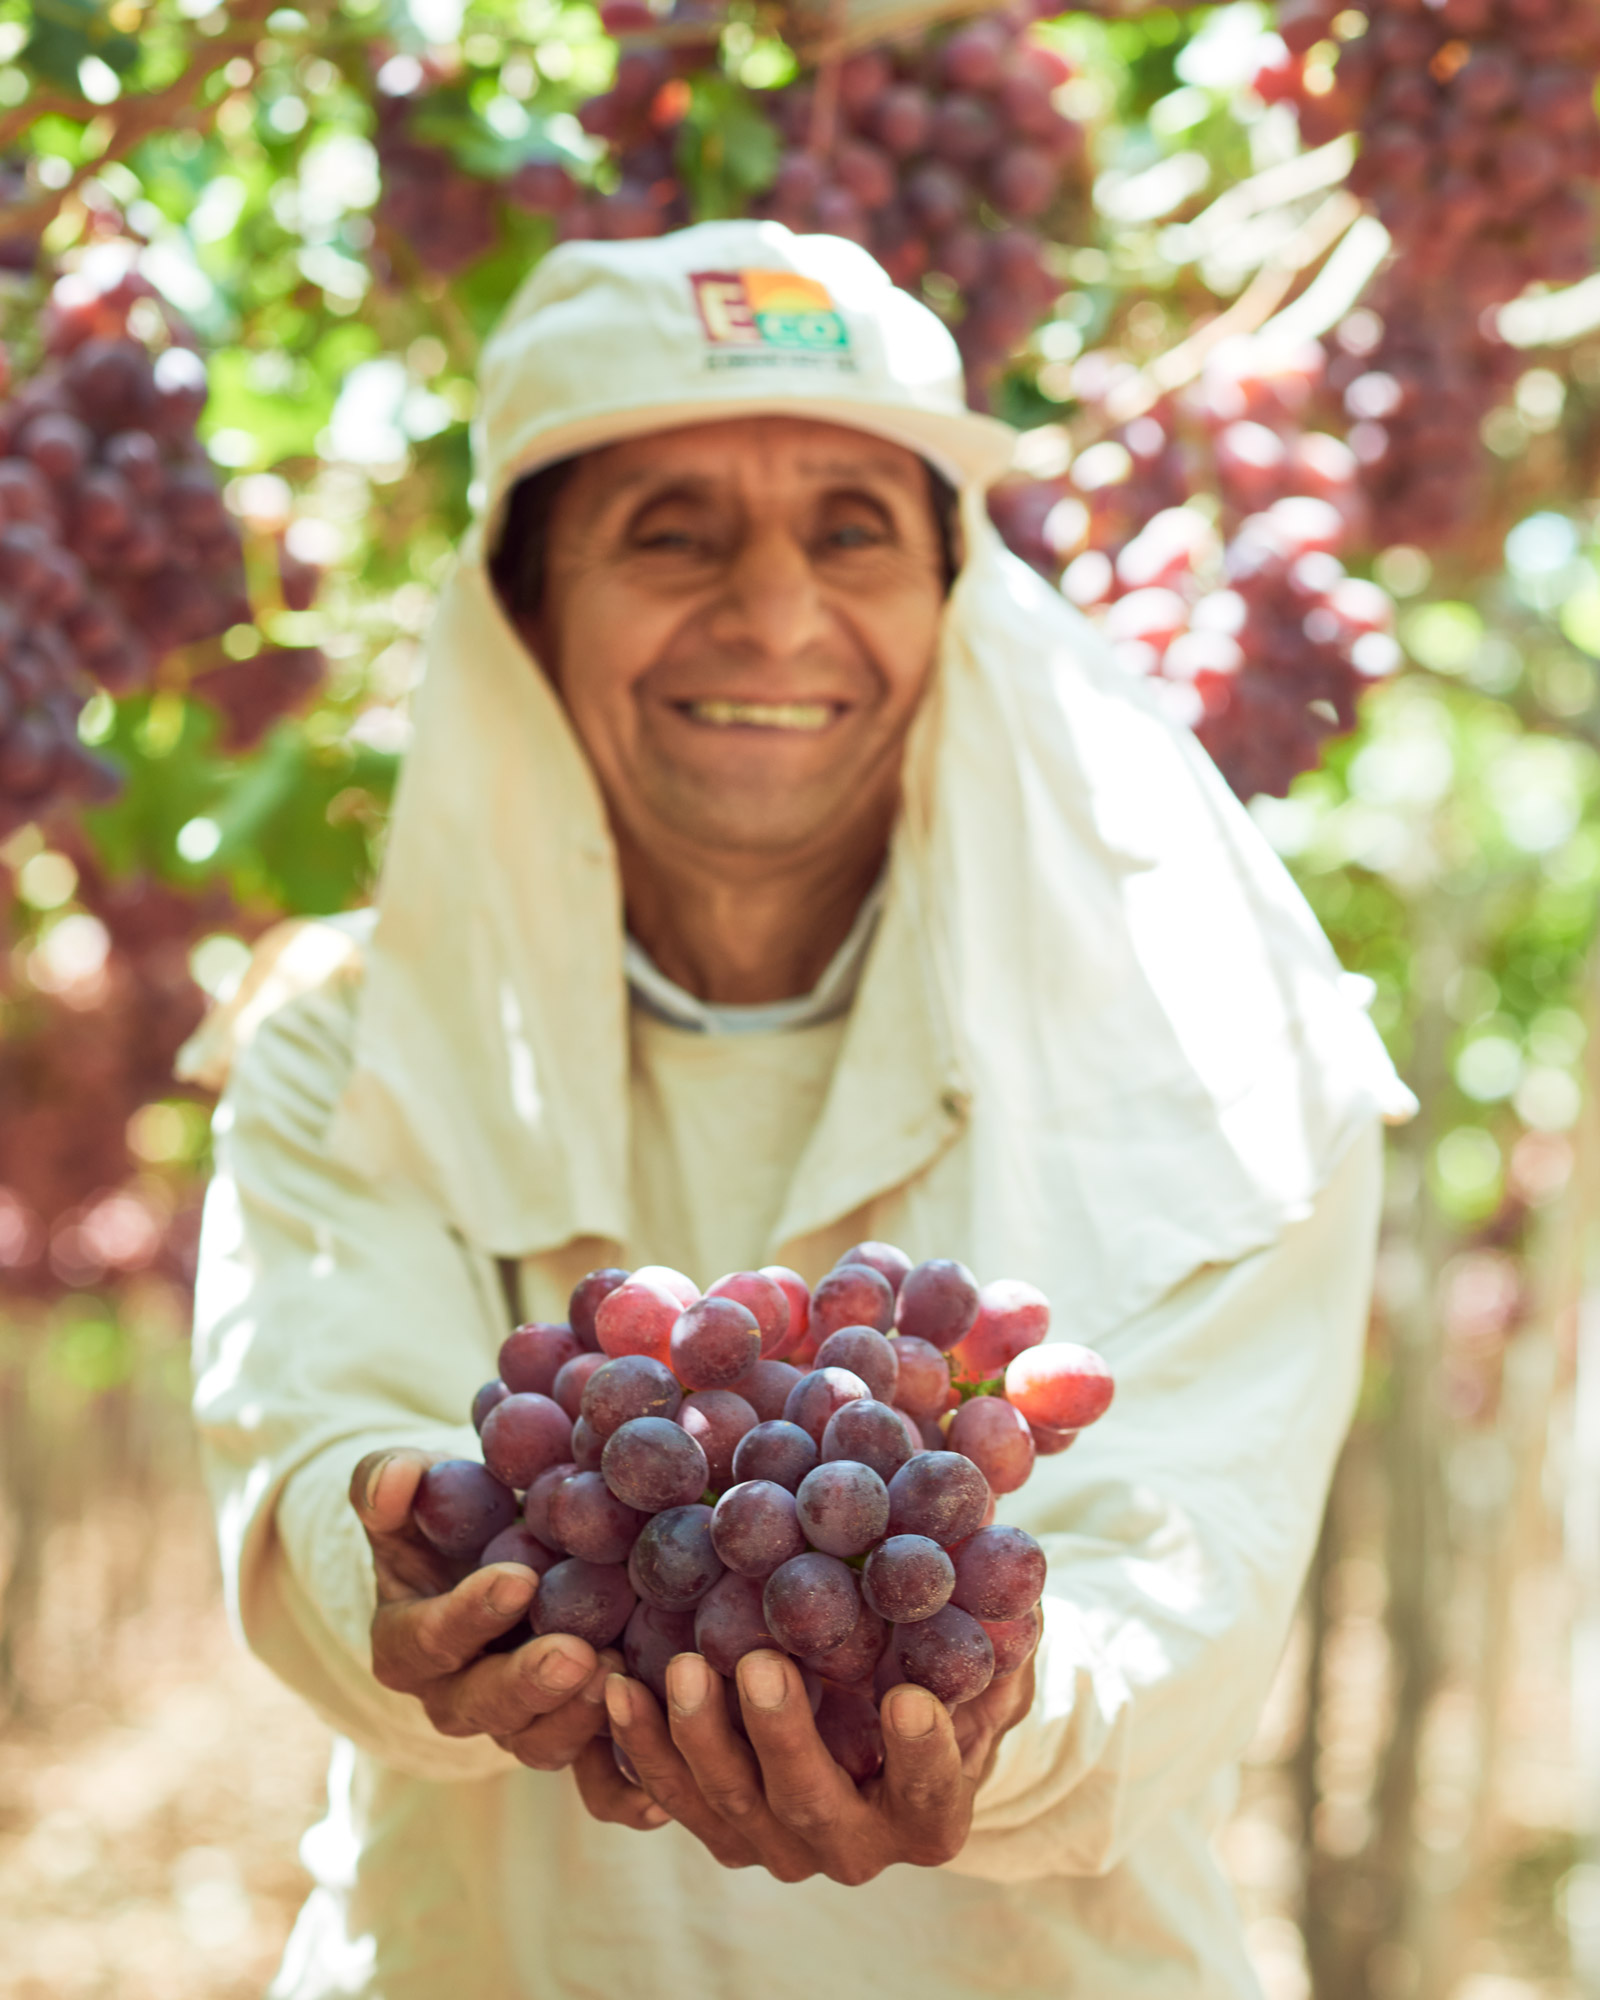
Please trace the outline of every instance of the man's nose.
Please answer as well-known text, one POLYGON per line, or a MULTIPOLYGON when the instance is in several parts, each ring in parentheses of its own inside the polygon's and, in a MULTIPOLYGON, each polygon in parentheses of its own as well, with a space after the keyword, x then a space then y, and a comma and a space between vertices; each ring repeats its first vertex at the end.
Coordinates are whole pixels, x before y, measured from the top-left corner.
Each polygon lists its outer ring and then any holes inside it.
POLYGON ((712 635, 723 644, 752 650, 766 660, 779 661, 801 654, 828 631, 828 609, 809 549, 792 530, 777 524, 756 528, 744 537, 729 562, 712 621, 712 635))

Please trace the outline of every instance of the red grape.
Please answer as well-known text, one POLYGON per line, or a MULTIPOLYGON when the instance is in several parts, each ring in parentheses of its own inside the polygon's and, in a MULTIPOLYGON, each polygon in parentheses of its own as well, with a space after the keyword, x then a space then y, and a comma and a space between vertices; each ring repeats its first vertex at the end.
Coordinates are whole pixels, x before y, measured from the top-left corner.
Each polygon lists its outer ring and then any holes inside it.
POLYGON ((683 1391, 669 1368, 645 1354, 632 1354, 605 1361, 591 1373, 582 1393, 581 1413, 599 1438, 606 1439, 624 1423, 641 1416, 675 1417, 683 1400, 683 1391))
POLYGON ((531 1534, 551 1548, 560 1546, 550 1519, 550 1499, 557 1487, 578 1470, 576 1463, 571 1461, 548 1468, 536 1477, 525 1492, 522 1521, 531 1534))
POLYGON ((831 1332, 817 1348, 814 1366, 818 1369, 836 1367, 850 1371, 866 1383, 872 1396, 880 1402, 894 1401, 898 1374, 898 1358, 895 1344, 875 1329, 862 1325, 850 1325, 831 1332))
POLYGON ((819 1447, 810 1435, 795 1424, 781 1420, 769 1420, 758 1424, 739 1441, 732 1461, 732 1474, 736 1481, 772 1481, 793 1493, 803 1479, 820 1461, 819 1447))
POLYGON ((897 1298, 901 1284, 912 1266, 912 1260, 896 1246, 885 1242, 867 1240, 854 1246, 839 1258, 836 1268, 848 1265, 865 1265, 877 1271, 883 1277, 897 1298))
POLYGON ((895 1629, 900 1668, 905 1680, 928 1689, 948 1705, 960 1704, 982 1693, 994 1677, 994 1647, 979 1621, 949 1603, 930 1617, 895 1629))
POLYGON ((678 1378, 691 1390, 727 1389, 755 1365, 763 1350, 762 1332, 754 1313, 731 1297, 699 1299, 675 1321, 670 1338, 670 1363, 678 1378))
POLYGON ((559 1552, 544 1544, 520 1523, 515 1523, 492 1538, 479 1555, 476 1567, 481 1568, 502 1562, 518 1563, 530 1568, 541 1577, 560 1560, 559 1552))
POLYGON ((1017 1671, 1033 1653, 1041 1623, 1041 1615, 1037 1608, 1012 1621, 980 1621, 993 1646, 995 1658, 994 1679, 1000 1680, 1017 1671))
POLYGON ((1035 1450, 1025 1417, 1003 1397, 979 1396, 961 1405, 953 1420, 946 1438, 949 1448, 974 1460, 994 1494, 1016 1491, 1026 1480, 1034 1464, 1035 1450))
POLYGON ((911 1432, 906 1419, 889 1405, 871 1400, 850 1402, 842 1406, 828 1422, 821 1441, 822 1462, 853 1461, 870 1467, 885 1483, 921 1449, 921 1440, 911 1432))
POLYGON ((967 1336, 978 1317, 980 1293, 971 1271, 954 1260, 936 1259, 915 1266, 902 1283, 895 1315, 899 1333, 920 1338, 945 1354, 967 1336))
POLYGON ((627 1572, 620 1565, 597 1565, 578 1558, 568 1558, 554 1565, 541 1579, 530 1617, 537 1634, 566 1633, 581 1638, 596 1649, 611 1645, 624 1630, 637 1600, 627 1572))
POLYGON ((777 1641, 767 1627, 762 1605, 762 1583, 731 1571, 717 1581, 696 1606, 693 1623, 694 1644, 718 1674, 733 1676, 739 1660, 752 1650, 778 1650, 777 1641))
POLYGON ((830 1682, 841 1685, 858 1685, 870 1682, 889 1639, 890 1627, 864 1599, 860 1603, 854 1625, 841 1642, 825 1652, 803 1656, 802 1664, 830 1682))
POLYGON ((652 1513, 697 1502, 709 1483, 706 1455, 699 1444, 675 1421, 657 1417, 642 1417, 624 1424, 605 1442, 601 1466, 608 1486, 619 1499, 643 1512, 652 1513))
POLYGON ((785 1561, 803 1552, 807 1544, 799 1526, 795 1495, 785 1487, 770 1481, 754 1480, 731 1486, 720 1498, 713 1513, 711 1536, 719 1557, 729 1569, 749 1578, 764 1578, 785 1561))
POLYGON ((458 1559, 473 1558, 496 1536, 517 1522, 517 1506, 512 1493, 481 1464, 466 1460, 444 1460, 431 1465, 420 1478, 412 1504, 413 1517, 420 1532, 441 1553, 458 1559))
POLYGON ((786 1650, 803 1658, 830 1651, 852 1633, 860 1603, 856 1576, 847 1564, 828 1554, 809 1552, 787 1561, 767 1579, 763 1592, 763 1612, 768 1628, 786 1650))
POLYGON ((946 1548, 964 1540, 984 1525, 984 1516, 993 1499, 980 1469, 968 1458, 952 1451, 930 1451, 913 1457, 889 1482, 889 1532, 925 1535, 946 1548))
POLYGON ((752 1406, 732 1390, 704 1390, 687 1397, 677 1415, 677 1423, 700 1445, 708 1466, 707 1486, 719 1491, 731 1482, 733 1457, 741 1439, 757 1426, 757 1416, 752 1406))
POLYGON ((595 1327, 600 1350, 613 1358, 630 1353, 644 1353, 665 1364, 669 1364, 671 1331, 684 1307, 682 1302, 662 1286, 637 1273, 605 1295, 595 1311, 595 1327))
POLYGON ((901 1333, 894 1338, 893 1344, 897 1366, 896 1387, 890 1400, 915 1418, 936 1416, 945 1409, 950 1386, 950 1366, 943 1353, 926 1340, 901 1333))
POLYGON ((483 1423, 490 1411, 510 1393, 505 1383, 498 1378, 484 1384, 475 1394, 471 1408, 471 1417, 474 1429, 481 1435, 483 1423))
POLYGON ((541 1471, 572 1456, 573 1426, 563 1409, 547 1395, 513 1394, 498 1402, 485 1419, 481 1436, 485 1465, 508 1486, 524 1490, 541 1471))
POLYGON ((842 1557, 861 1555, 882 1537, 889 1521, 889 1502, 886 1484, 869 1466, 851 1461, 824 1462, 805 1477, 794 1497, 800 1525, 812 1546, 827 1554, 842 1557))
POLYGON ((724 1566, 716 1553, 711 1534, 712 1509, 701 1504, 668 1507, 648 1520, 635 1542, 628 1560, 628 1576, 639 1597, 663 1610, 685 1610, 699 1602, 724 1573, 724 1566))
POLYGON ((762 1422, 781 1419, 790 1393, 801 1379, 801 1371, 785 1361, 765 1358, 730 1387, 750 1405, 762 1422))
POLYGON ((572 1428, 571 1449, 576 1469, 582 1471, 601 1471, 605 1440, 600 1437, 586 1417, 580 1415, 572 1428))
POLYGON ((565 1324, 531 1323, 517 1327, 502 1344, 499 1355, 500 1378, 513 1393, 537 1393, 548 1397, 552 1395, 556 1378, 563 1365, 583 1350, 570 1328, 565 1324))
POLYGON ((983 1622, 1004 1622, 1021 1618, 1039 1602, 1046 1581, 1046 1560, 1038 1541, 1024 1531, 1011 1526, 993 1526, 982 1529, 956 1549, 953 1602, 983 1622))
POLYGON ((569 1300, 569 1322, 574 1335, 583 1351, 599 1352, 599 1343, 595 1320, 598 1306, 609 1293, 628 1280, 630 1272, 616 1267, 606 1267, 589 1273, 575 1287, 569 1300))
POLYGON ((585 1351, 572 1358, 558 1370, 551 1391, 553 1398, 575 1422, 581 1414, 583 1392, 589 1379, 609 1358, 599 1351, 585 1351))
POLYGON ((649 1265, 641 1267, 632 1274, 632 1280, 652 1285, 665 1291, 677 1300, 680 1312, 697 1301, 702 1295, 688 1276, 670 1267, 649 1265))
POLYGON ((678 1654, 695 1650, 695 1617, 692 1611, 668 1611, 641 1601, 630 1616, 622 1638, 623 1657, 629 1673, 648 1687, 663 1707, 667 1702, 666 1670, 670 1660, 678 1654))
POLYGON ((1037 1456, 1052 1456, 1061 1454, 1072 1445, 1080 1434, 1077 1430, 1054 1430, 1030 1423, 1029 1430, 1034 1443, 1037 1456))
POLYGON ((826 1749, 857 1785, 867 1784, 881 1770, 884 1760, 883 1736, 877 1709, 869 1697, 854 1690, 834 1687, 825 1689, 816 1713, 817 1730, 826 1749))
POLYGON ((998 1280, 980 1289, 978 1321, 951 1356, 955 1369, 964 1379, 982 1381, 1001 1374, 1017 1355, 1040 1344, 1048 1332, 1050 1320, 1049 1302, 1040 1290, 1019 1280, 998 1280))
MULTIPOLYGON (((729 1274, 715 1282, 706 1293, 706 1299, 728 1298, 745 1307, 755 1318, 760 1331, 760 1358, 772 1359, 784 1351, 789 1341, 792 1317, 788 1292, 774 1277, 755 1271, 729 1274)), ((717 1383, 696 1386, 722 1386, 717 1383)))
POLYGON ((784 1418, 808 1433, 819 1447, 828 1422, 838 1408, 850 1401, 871 1399, 866 1383, 849 1371, 837 1367, 810 1372, 796 1384, 785 1405, 784 1418))
POLYGON ((548 1516, 557 1545, 568 1553, 594 1563, 611 1564, 624 1562, 647 1517, 614 1497, 599 1471, 576 1472, 554 1489, 548 1499, 548 1516))
POLYGON ((862 1592, 867 1603, 883 1618, 897 1624, 919 1621, 934 1614, 950 1600, 957 1576, 956 1566, 941 1545, 921 1535, 891 1535, 870 1553, 862 1570, 862 1592))
POLYGON ((1099 1353, 1083 1346, 1062 1342, 1020 1353, 1005 1369, 1005 1396, 1030 1423, 1049 1430, 1076 1431, 1096 1421, 1111 1404, 1115 1386, 1109 1369, 1099 1353))
POLYGON ((886 1278, 868 1265, 840 1265, 820 1281, 811 1298, 809 1334, 819 1345, 829 1334, 845 1326, 865 1326, 885 1333, 894 1322, 895 1296, 886 1278))
POLYGON ((807 1340, 809 1327, 810 1293, 803 1279, 788 1267, 767 1266, 758 1274, 772 1280, 783 1292, 789 1307, 790 1317, 788 1332, 782 1346, 763 1358, 778 1358, 797 1351, 807 1340))

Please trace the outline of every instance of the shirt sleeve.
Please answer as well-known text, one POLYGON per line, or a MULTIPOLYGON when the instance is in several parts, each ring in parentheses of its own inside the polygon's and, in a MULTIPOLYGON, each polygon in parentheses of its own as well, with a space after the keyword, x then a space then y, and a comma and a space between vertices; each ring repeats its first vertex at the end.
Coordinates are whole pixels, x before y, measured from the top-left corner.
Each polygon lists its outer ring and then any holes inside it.
POLYGON ((238 1056, 216 1118, 216 1171, 205 1208, 196 1303, 194 1407, 214 1506, 229 1608, 248 1645, 337 1731, 395 1768, 420 1778, 470 1780, 515 1767, 488 1738, 448 1739, 433 1730, 419 1701, 381 1688, 371 1673, 370 1631, 376 1595, 370 1549, 346 1493, 360 1457, 379 1446, 416 1446, 449 1456, 479 1456, 471 1425, 460 1420, 478 1386, 494 1374, 502 1328, 493 1268, 461 1242, 424 1198, 402 1186, 376 1188, 330 1163, 323 1140, 350 1063, 355 981, 334 979, 274 1011, 238 1056))
POLYGON ((1040 1537, 1049 1562, 1034 1706, 1003 1741, 954 1872, 998 1881, 1105 1873, 1156 1820, 1197 1799, 1246 1746, 1282 1650, 1360 1381, 1381 1188, 1381 1138, 1375 1126, 1349 1150, 1308 1215, 1270 1246, 1227 1267, 1201 1270, 1101 1345, 1118 1382, 1112 1410, 1065 1454, 1042 1460, 1004 1517, 1040 1537))

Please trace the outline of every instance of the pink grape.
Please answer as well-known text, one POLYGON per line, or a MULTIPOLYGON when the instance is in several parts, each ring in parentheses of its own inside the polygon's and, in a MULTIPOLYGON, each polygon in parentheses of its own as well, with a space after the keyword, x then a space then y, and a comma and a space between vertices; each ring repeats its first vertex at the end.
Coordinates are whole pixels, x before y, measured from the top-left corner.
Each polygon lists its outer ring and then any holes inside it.
POLYGON ((950 1601, 957 1577, 957 1567, 940 1544, 919 1535, 891 1535, 870 1552, 862 1571, 861 1586, 865 1601, 883 1618, 895 1624, 915 1623, 932 1615, 950 1601))
POLYGON ((848 1636, 855 1624, 860 1602, 856 1576, 846 1563, 826 1553, 807 1552, 782 1565, 766 1581, 763 1592, 763 1612, 768 1627, 784 1649, 803 1658, 830 1651, 848 1636))
POLYGON ((702 1390, 686 1398, 675 1421, 700 1445, 708 1465, 707 1485, 717 1492, 731 1483, 733 1457, 741 1439, 757 1426, 756 1413, 750 1404, 731 1390, 702 1390))
POLYGON ((852 1400, 870 1400, 870 1390, 862 1379, 845 1369, 829 1368, 810 1372, 795 1385, 785 1405, 784 1418, 807 1432, 819 1446, 828 1422, 839 1407, 852 1400))
POLYGON ((930 1451, 913 1457, 889 1482, 889 1532, 925 1535, 947 1548, 978 1531, 993 1498, 983 1475, 970 1459, 951 1451, 930 1451))
POLYGON ((1017 1671, 1027 1660, 1034 1650, 1041 1624, 1041 1613, 1036 1608, 1013 1620, 1003 1621, 980 1621, 991 1642, 995 1657, 994 1679, 1000 1680, 1017 1671))
POLYGON ((576 1473, 578 1468, 575 1462, 569 1461, 546 1469, 536 1477, 525 1493, 523 1507, 523 1522, 531 1534, 552 1548, 560 1547, 550 1520, 549 1504, 552 1494, 563 1481, 576 1473))
POLYGON ((980 1696, 993 1678, 995 1664, 994 1647, 979 1621, 949 1603, 932 1616, 896 1629, 896 1640, 901 1671, 906 1681, 926 1688, 940 1700, 952 1706, 980 1696))
POLYGON ((474 1428, 481 1435, 483 1424, 490 1411, 510 1393, 506 1384, 498 1378, 483 1385, 475 1394, 471 1408, 471 1416, 474 1428))
POLYGON ((1058 1455, 1068 1449, 1076 1440, 1080 1434, 1078 1430, 1054 1430, 1030 1423, 1029 1430, 1038 1456, 1051 1456, 1058 1455))
POLYGON ((763 1342, 761 1329, 754 1313, 733 1298, 705 1298, 688 1307, 675 1322, 670 1338, 670 1364, 677 1377, 691 1390, 725 1389, 747 1373, 761 1357, 763 1342))
POLYGON ((1005 1372, 1005 1396, 1030 1423, 1049 1430, 1076 1431, 1098 1420, 1112 1403, 1115 1383, 1102 1356, 1088 1348, 1063 1341, 1022 1353, 1009 1363, 1005 1372))
POLYGON ((909 1423, 921 1440, 921 1449, 940 1453, 946 1449, 944 1427, 934 1417, 915 1417, 903 1411, 909 1423))
POLYGON ((915 1266, 902 1283, 895 1314, 898 1332, 925 1340, 942 1353, 947 1353, 969 1334, 979 1312, 979 1288, 970 1270, 954 1260, 936 1259, 915 1266))
POLYGON ((502 1344, 499 1353, 499 1376, 512 1393, 535 1393, 552 1397, 556 1377, 563 1365, 584 1350, 572 1331, 566 1324, 529 1323, 516 1328, 502 1344))
POLYGON ((803 1480, 794 1498, 800 1525, 813 1547, 835 1557, 860 1556, 882 1538, 889 1521, 889 1501, 886 1483, 870 1467, 850 1460, 822 1463, 803 1480))
POLYGON ((673 1327, 684 1308, 683 1303, 663 1287, 637 1274, 605 1295, 595 1313, 596 1334, 601 1351, 612 1358, 631 1353, 644 1353, 666 1365, 670 1363, 670 1340, 673 1327))
POLYGON ((825 1652, 804 1656, 802 1664, 828 1681, 842 1685, 858 1685, 870 1682, 890 1637, 890 1625, 863 1599, 859 1606, 855 1623, 840 1643, 825 1652))
POLYGON ((763 1358, 780 1358, 796 1352, 806 1343, 809 1330, 810 1292, 803 1279, 790 1268, 776 1265, 762 1268, 759 1274, 775 1283, 784 1294, 790 1313, 789 1328, 782 1346, 763 1358))
POLYGON ((913 1436, 905 1418, 886 1404, 872 1400, 848 1402, 837 1411, 824 1430, 821 1445, 822 1462, 853 1461, 871 1468, 885 1483, 922 1448, 920 1439, 913 1436))
POLYGON ((897 1296, 902 1282, 912 1266, 912 1260, 896 1246, 885 1242, 869 1240, 854 1246, 839 1258, 838 1266, 862 1264, 876 1270, 890 1286, 892 1292, 897 1296))
POLYGON ((599 1471, 576 1472, 552 1491, 548 1504, 549 1520, 559 1548, 593 1563, 623 1563, 648 1517, 614 1497, 599 1471))
POLYGON ((895 1343, 871 1327, 853 1325, 838 1329, 827 1336, 817 1348, 815 1368, 839 1367, 852 1372, 866 1383, 872 1396, 880 1402, 894 1401, 899 1366, 895 1343))
POLYGON ((1018 1355, 1042 1342, 1050 1328, 1049 1300, 1038 1289, 1019 1280, 999 1280, 981 1288, 978 1320, 952 1356, 957 1371, 967 1380, 984 1381, 1002 1373, 1018 1355))
POLYGON ((575 1423, 581 1413, 583 1391, 589 1379, 609 1358, 599 1351, 584 1351, 565 1363, 558 1372, 552 1387, 552 1396, 575 1423))
POLYGON ((519 1563, 531 1569, 541 1577, 561 1559, 559 1552, 542 1542, 519 1522, 498 1533, 484 1548, 478 1558, 476 1567, 481 1568, 501 1562, 519 1563))
POLYGON ((718 1555, 728 1568, 746 1577, 763 1579, 783 1562, 805 1551, 806 1541, 799 1525, 795 1495, 786 1488, 771 1481, 755 1480, 731 1486, 719 1499, 713 1513, 711 1536, 718 1555))
POLYGON ((590 1375, 582 1393, 581 1414, 603 1441, 624 1423, 640 1416, 675 1417, 683 1400, 683 1392, 670 1368, 646 1355, 632 1354, 606 1360, 590 1375))
POLYGON ((508 1486, 524 1490, 541 1471, 570 1457, 573 1425, 563 1409, 548 1396, 533 1394, 510 1394, 488 1413, 481 1436, 485 1465, 508 1486))
POLYGON ((1002 1397, 978 1396, 963 1404, 955 1415, 946 1438, 950 1449, 974 1460, 994 1494, 1005 1494, 1019 1489, 1031 1472, 1036 1453, 1025 1417, 1002 1397))
POLYGON ((1007 1622, 1024 1616, 1041 1598, 1046 1578, 1046 1558, 1036 1538, 1015 1527, 998 1525, 981 1529, 955 1551, 953 1602, 983 1622, 1007 1622))
POLYGON ((945 1410, 950 1384, 950 1365, 943 1353, 926 1340, 901 1333, 892 1341, 898 1366, 895 1392, 889 1399, 916 1418, 935 1416, 945 1410))
POLYGON ((712 1509, 699 1503, 666 1508, 648 1521, 635 1542, 628 1560, 628 1576, 638 1597, 662 1610, 685 1610, 696 1604, 725 1572, 711 1538, 712 1509))
POLYGON ((781 1419, 790 1393, 801 1378, 801 1371, 787 1362, 774 1359, 763 1359, 731 1386, 732 1390, 750 1404, 762 1422, 781 1419))
POLYGON ((793 1493, 807 1474, 820 1462, 819 1448, 809 1434, 796 1425, 780 1419, 764 1421, 741 1438, 734 1454, 732 1471, 735 1481, 771 1481, 793 1493))
POLYGON ((762 1582, 731 1571, 717 1581, 696 1606, 693 1624, 693 1643, 717 1673, 732 1677, 741 1658, 754 1650, 778 1650, 778 1643, 767 1627, 762 1606, 762 1582))
POLYGON ((420 1478, 412 1504, 413 1517, 420 1532, 441 1553, 459 1559, 473 1557, 497 1535, 517 1522, 517 1506, 506 1485, 475 1461, 446 1459, 429 1467, 420 1478))
POLYGON ((866 1265, 843 1265, 836 1268, 820 1281, 811 1297, 810 1335, 818 1344, 838 1328, 860 1325, 886 1333, 894 1318, 895 1298, 892 1289, 880 1273, 866 1265))
POLYGON ((571 1441, 571 1450, 576 1469, 580 1471, 597 1471, 602 1469, 603 1453, 605 1442, 581 1413, 573 1427, 571 1441))
POLYGON ((609 1489, 626 1504, 648 1513, 684 1506, 698 1500, 709 1484, 706 1455, 699 1444, 675 1421, 657 1417, 643 1417, 624 1424, 605 1441, 601 1468, 609 1489))
POLYGON ((792 1317, 789 1297, 783 1286, 770 1276, 758 1271, 732 1273, 716 1281, 705 1294, 708 1299, 728 1298, 745 1307, 756 1319, 760 1333, 760 1357, 770 1360, 783 1352, 789 1341, 792 1317))
POLYGON ((633 1611, 637 1598, 626 1571, 619 1565, 596 1565, 578 1558, 568 1558, 554 1565, 542 1578, 530 1613, 534 1629, 540 1636, 558 1632, 573 1634, 597 1649, 610 1645, 622 1632, 633 1611))
POLYGON ((631 1615, 622 1638, 623 1657, 629 1673, 648 1687, 659 1702, 666 1704, 666 1670, 670 1660, 678 1654, 695 1650, 695 1619, 693 1611, 667 1611, 641 1600, 631 1615))
POLYGON ((592 1352, 600 1351, 595 1318, 598 1306, 609 1293, 628 1280, 630 1272, 617 1267, 606 1267, 587 1274, 574 1288, 569 1301, 569 1325, 582 1350, 592 1352))
POLYGON ((828 1753, 858 1785, 865 1784, 878 1774, 884 1764, 884 1743, 878 1710, 868 1695, 845 1688, 826 1687, 816 1713, 817 1730, 828 1753))
POLYGON ((702 1297, 698 1287, 684 1274, 668 1266, 646 1265, 632 1273, 632 1279, 652 1285, 664 1290, 678 1301, 680 1312, 702 1297))

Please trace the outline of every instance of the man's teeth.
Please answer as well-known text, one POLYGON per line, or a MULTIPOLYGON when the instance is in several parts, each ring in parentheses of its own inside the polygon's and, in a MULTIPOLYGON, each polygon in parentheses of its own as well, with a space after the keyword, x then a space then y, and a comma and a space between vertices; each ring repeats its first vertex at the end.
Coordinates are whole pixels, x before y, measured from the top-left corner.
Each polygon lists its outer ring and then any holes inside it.
POLYGON ((798 731, 816 731, 825 728, 832 719, 832 707, 824 703, 801 703, 771 704, 725 700, 707 700, 690 703, 688 711, 693 719, 716 726, 749 726, 798 731))

